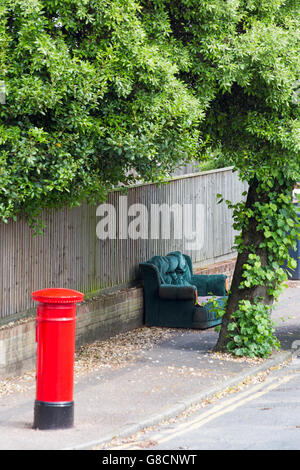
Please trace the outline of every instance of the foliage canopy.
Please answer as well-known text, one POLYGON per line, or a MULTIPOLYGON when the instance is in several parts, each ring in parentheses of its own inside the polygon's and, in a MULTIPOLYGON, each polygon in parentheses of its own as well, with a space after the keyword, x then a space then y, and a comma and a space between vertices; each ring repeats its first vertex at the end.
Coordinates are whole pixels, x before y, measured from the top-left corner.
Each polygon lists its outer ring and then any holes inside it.
POLYGON ((5 82, 7 93, 6 105, 0 106, 0 216, 3 221, 23 211, 31 216, 44 207, 78 204, 85 198, 99 200, 115 184, 129 181, 130 169, 134 168, 142 179, 158 179, 179 162, 190 157, 198 160, 207 150, 221 149, 222 155, 246 174, 247 179, 256 172, 281 171, 294 180, 299 169, 299 123, 293 98, 299 71, 299 9, 295 0, 217 0, 211 1, 179 0, 2 0, 0 8, 0 80, 5 82))
POLYGON ((178 161, 194 154, 198 143, 197 123, 202 116, 202 111, 193 95, 178 77, 178 65, 160 43, 151 39, 142 20, 139 2, 127 0, 4 0, 0 4, 0 80, 5 82, 7 91, 6 104, 0 107, 0 216, 4 221, 21 212, 33 217, 41 208, 76 204, 87 198, 99 201, 113 185, 130 180, 130 169, 134 168, 143 179, 153 179, 166 172, 178 161))

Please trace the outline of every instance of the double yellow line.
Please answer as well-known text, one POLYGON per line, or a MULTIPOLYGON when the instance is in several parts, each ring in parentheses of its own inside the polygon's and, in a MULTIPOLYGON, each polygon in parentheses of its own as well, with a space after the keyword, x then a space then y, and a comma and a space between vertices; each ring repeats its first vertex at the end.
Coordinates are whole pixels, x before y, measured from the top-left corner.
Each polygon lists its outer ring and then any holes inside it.
MULTIPOLYGON (((277 377, 269 378, 265 381, 256 385, 252 386, 248 389, 242 392, 238 392, 237 396, 233 397, 213 406, 213 407, 195 418, 184 423, 178 424, 175 429, 167 430, 155 435, 151 435, 151 441, 155 441, 156 445, 160 445, 193 430, 197 429, 225 414, 229 413, 251 401, 252 401, 264 395, 270 391, 281 386, 291 380, 295 375, 289 375, 278 379, 277 377)), ((128 443, 112 448, 116 450, 122 449, 135 450, 141 449, 137 445, 137 443, 128 443)))

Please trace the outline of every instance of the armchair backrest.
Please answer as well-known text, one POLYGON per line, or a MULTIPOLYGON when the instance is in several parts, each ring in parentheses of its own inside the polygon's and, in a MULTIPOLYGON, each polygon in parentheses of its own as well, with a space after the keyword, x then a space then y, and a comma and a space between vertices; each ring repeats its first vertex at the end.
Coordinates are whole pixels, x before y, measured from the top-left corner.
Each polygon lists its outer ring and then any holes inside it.
POLYGON ((183 286, 190 285, 191 277, 193 273, 191 258, 187 255, 183 255, 180 251, 169 252, 166 256, 154 256, 145 263, 140 264, 143 272, 143 267, 145 264, 155 266, 160 284, 183 285, 183 286))
POLYGON ((176 251, 168 253, 167 257, 171 257, 176 259, 177 263, 175 269, 175 271, 177 275, 177 281, 180 285, 183 282, 187 282, 189 283, 193 274, 192 260, 191 259, 188 255, 183 254, 179 251, 176 251))
POLYGON ((157 256, 159 255, 153 257, 147 261, 147 264, 154 265, 157 269, 158 274, 160 283, 165 284, 171 284, 172 282, 172 273, 169 273, 169 259, 165 256, 157 256))

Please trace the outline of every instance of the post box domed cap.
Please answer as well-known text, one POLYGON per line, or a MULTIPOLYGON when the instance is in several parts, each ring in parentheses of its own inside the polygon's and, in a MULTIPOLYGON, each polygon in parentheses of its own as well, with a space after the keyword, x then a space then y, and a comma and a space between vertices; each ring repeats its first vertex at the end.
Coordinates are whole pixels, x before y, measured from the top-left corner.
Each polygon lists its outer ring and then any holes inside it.
POLYGON ((82 302, 84 298, 84 294, 78 291, 70 289, 64 288, 48 288, 33 292, 32 295, 33 300, 40 302, 47 303, 73 303, 82 302))

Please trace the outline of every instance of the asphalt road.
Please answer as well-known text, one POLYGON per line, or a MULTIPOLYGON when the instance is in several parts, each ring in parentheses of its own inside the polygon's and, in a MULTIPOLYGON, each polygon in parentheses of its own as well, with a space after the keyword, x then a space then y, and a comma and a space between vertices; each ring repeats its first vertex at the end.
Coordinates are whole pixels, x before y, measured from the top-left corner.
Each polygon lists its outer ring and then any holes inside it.
POLYGON ((264 381, 250 385, 242 390, 226 396, 191 414, 141 433, 134 439, 115 448, 121 450, 210 450, 300 450, 300 354, 287 366, 271 372, 264 381))

